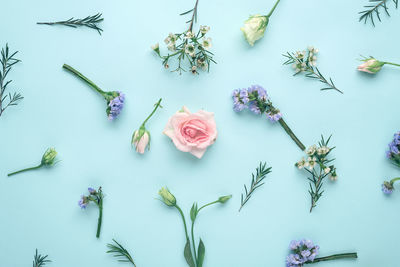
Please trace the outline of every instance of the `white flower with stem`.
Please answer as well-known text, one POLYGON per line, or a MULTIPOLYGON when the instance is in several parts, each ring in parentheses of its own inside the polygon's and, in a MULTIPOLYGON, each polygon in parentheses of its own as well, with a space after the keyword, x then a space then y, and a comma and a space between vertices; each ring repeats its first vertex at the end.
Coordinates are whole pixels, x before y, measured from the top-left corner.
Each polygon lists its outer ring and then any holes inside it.
POLYGON ((209 49, 212 47, 211 38, 206 38, 208 39, 204 39, 202 45, 204 48, 208 50, 209 49))
POLYGON ((331 172, 331 168, 329 167, 325 167, 324 169, 324 173, 327 174, 331 172))
POLYGON ((195 55, 195 46, 192 44, 187 44, 185 47, 185 53, 192 57, 196 56, 195 55))
POLYGON ((317 150, 317 146, 315 145, 310 146, 306 151, 306 154, 310 156, 314 155, 317 150))
POLYGON ((302 159, 296 163, 296 166, 299 168, 297 169, 301 169, 308 166, 308 162, 306 161, 304 157, 302 159))
POLYGON ((308 160, 308 168, 311 170, 314 168, 316 164, 316 159, 317 161, 316 157, 309 157, 308 160))
POLYGON ((203 25, 205 26, 200 26, 200 32, 204 35, 211 29, 209 28, 211 27, 207 26, 203 25))

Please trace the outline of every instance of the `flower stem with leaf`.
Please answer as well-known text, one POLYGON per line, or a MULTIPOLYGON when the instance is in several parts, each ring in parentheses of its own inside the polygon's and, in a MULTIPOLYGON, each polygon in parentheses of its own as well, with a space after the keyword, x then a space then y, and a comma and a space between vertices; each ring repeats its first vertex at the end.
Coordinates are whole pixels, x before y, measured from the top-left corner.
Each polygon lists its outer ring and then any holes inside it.
POLYGON ((183 222, 185 233, 186 239, 186 243, 184 249, 184 256, 188 266, 193 267, 202 267, 204 259, 205 253, 205 247, 203 241, 200 239, 198 248, 196 253, 196 244, 194 236, 194 227, 196 219, 200 211, 205 208, 212 205, 219 203, 223 204, 227 202, 232 196, 223 196, 214 201, 204 205, 199 208, 198 207, 197 203, 194 203, 190 211, 191 225, 191 242, 188 233, 186 221, 184 214, 182 210, 178 205, 175 196, 166 188, 162 188, 159 192, 162 201, 168 206, 176 208, 179 212, 183 222))
POLYGON ((132 263, 133 266, 136 267, 136 265, 132 257, 128 251, 119 243, 114 239, 111 240, 116 244, 107 244, 107 247, 110 249, 105 253, 109 253, 114 254, 113 256, 117 258, 119 262, 128 262, 132 263))
POLYGON ((101 13, 98 13, 92 16, 88 16, 82 19, 77 19, 73 18, 73 17, 69 19, 64 21, 50 22, 37 22, 37 24, 42 25, 62 25, 70 27, 75 28, 82 26, 94 29, 101 35, 102 29, 97 25, 100 23, 104 20, 101 13))

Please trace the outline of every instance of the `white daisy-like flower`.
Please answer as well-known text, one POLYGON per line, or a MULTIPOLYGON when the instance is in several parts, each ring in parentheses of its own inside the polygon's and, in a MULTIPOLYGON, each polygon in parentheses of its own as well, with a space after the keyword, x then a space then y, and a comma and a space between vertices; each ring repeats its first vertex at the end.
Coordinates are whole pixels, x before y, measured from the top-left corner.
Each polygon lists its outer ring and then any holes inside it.
POLYGON ((298 169, 301 169, 307 166, 308 164, 308 162, 304 159, 306 158, 302 158, 299 162, 296 163, 296 167, 297 165, 298 169))
POLYGON ((211 38, 206 38, 208 39, 204 39, 203 42, 202 46, 206 49, 208 50, 209 49, 212 47, 211 38))
POLYGON ((325 146, 321 146, 323 147, 319 147, 317 150, 317 154, 320 155, 326 155, 330 150, 331 149, 325 146))
POLYGON ((200 31, 203 35, 207 33, 210 29, 210 27, 208 26, 200 26, 200 31))
POLYGON ((315 145, 310 146, 306 151, 306 154, 310 156, 314 155, 317 150, 317 146, 315 145))
POLYGON ((192 57, 194 57, 195 53, 195 48, 193 44, 187 44, 185 47, 185 53, 192 57))
POLYGON ((168 34, 170 35, 166 38, 169 38, 169 41, 174 44, 175 44, 175 43, 177 40, 177 36, 175 34, 171 33, 168 34))
POLYGON ((189 39, 194 38, 195 35, 194 34, 192 31, 187 31, 185 35, 185 38, 189 39))
POLYGON ((308 166, 311 171, 315 166, 316 164, 316 157, 309 157, 307 161, 308 161, 308 166))
POLYGON ((167 47, 169 51, 170 51, 174 52, 176 49, 175 43, 173 43, 171 42, 167 47))

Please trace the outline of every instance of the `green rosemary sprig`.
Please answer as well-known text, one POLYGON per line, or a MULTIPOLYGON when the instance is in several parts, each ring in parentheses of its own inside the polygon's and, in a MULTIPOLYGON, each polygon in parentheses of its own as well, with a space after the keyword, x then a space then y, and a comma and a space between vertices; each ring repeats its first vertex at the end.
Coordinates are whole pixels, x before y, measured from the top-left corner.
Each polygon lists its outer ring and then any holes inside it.
POLYGON ((69 19, 64 21, 50 22, 37 22, 37 24, 42 25, 62 25, 70 27, 75 28, 82 26, 87 27, 94 29, 101 35, 102 29, 97 25, 104 20, 101 13, 98 13, 92 16, 88 16, 82 19, 76 19, 73 17, 69 19))
POLYGON ((292 76, 295 76, 303 72, 305 72, 306 77, 318 80, 327 86, 326 87, 319 89, 323 91, 326 90, 335 90, 343 94, 343 92, 337 88, 331 78, 327 79, 325 78, 316 66, 316 55, 319 51, 313 47, 309 47, 306 51, 298 51, 294 53, 288 53, 282 55, 288 59, 282 64, 287 65, 291 65, 295 70, 295 74, 292 76))
MULTIPOLYGON (((390 16, 389 9, 387 5, 387 3, 391 0, 369 0, 370 4, 363 7, 367 9, 358 13, 362 16, 360 16, 359 21, 364 21, 365 25, 369 19, 374 27, 375 26, 374 15, 381 23, 380 11, 382 10, 388 15, 386 16, 390 16)), ((395 5, 396 10, 398 7, 398 1, 400 0, 392 0, 395 5)))
POLYGON ((324 179, 329 175, 331 180, 333 181, 337 180, 337 175, 335 166, 331 164, 335 159, 328 159, 328 156, 335 147, 328 147, 331 136, 326 140, 321 134, 321 140, 318 144, 318 148, 315 144, 306 150, 306 153, 308 157, 307 159, 303 158, 294 165, 300 169, 304 169, 311 177, 306 177, 309 181, 309 193, 311 197, 311 203, 310 212, 312 212, 313 208, 316 207, 318 201, 324 192, 322 189, 324 179))
POLYGON ((126 249, 119 243, 114 239, 113 240, 113 241, 116 245, 108 243, 107 246, 110 250, 109 250, 105 253, 109 253, 113 254, 114 257, 118 258, 118 261, 121 262, 129 262, 131 263, 136 267, 136 265, 134 262, 132 257, 126 249))
POLYGON ((9 48, 7 43, 6 47, 1 49, 1 56, 0 61, 1 65, 0 74, 0 117, 8 107, 17 105, 19 101, 23 99, 22 94, 14 92, 12 95, 11 93, 5 94, 8 85, 13 81, 11 80, 6 81, 6 77, 12 68, 12 66, 20 62, 20 60, 13 57, 19 52, 10 53, 9 48))
POLYGON ((268 173, 270 173, 272 168, 271 167, 267 168, 265 161, 264 163, 260 162, 259 167, 256 168, 256 175, 252 174, 252 178, 250 187, 249 191, 246 186, 245 184, 244 186, 245 192, 246 193, 241 195, 241 205, 239 209, 239 213, 243 207, 248 201, 251 197, 255 190, 265 184, 264 183, 263 181, 268 173))
POLYGON ((41 256, 43 255, 39 254, 38 255, 38 251, 36 248, 36 252, 34 256, 33 267, 41 267, 46 265, 46 263, 50 263, 52 261, 46 258, 48 258, 48 255, 41 256))

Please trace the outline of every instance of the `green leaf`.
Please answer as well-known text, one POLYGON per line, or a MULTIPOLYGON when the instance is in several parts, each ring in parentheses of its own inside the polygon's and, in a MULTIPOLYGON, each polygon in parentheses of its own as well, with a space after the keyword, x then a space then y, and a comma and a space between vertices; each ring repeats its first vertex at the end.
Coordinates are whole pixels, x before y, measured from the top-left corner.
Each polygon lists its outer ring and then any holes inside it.
POLYGON ((188 238, 184 249, 184 256, 186 261, 190 267, 195 267, 195 265, 192 254, 190 245, 190 241, 188 238))
POLYGON ((203 242, 200 237, 200 242, 198 248, 198 252, 197 267, 202 267, 204 259, 205 253, 205 247, 203 242))

